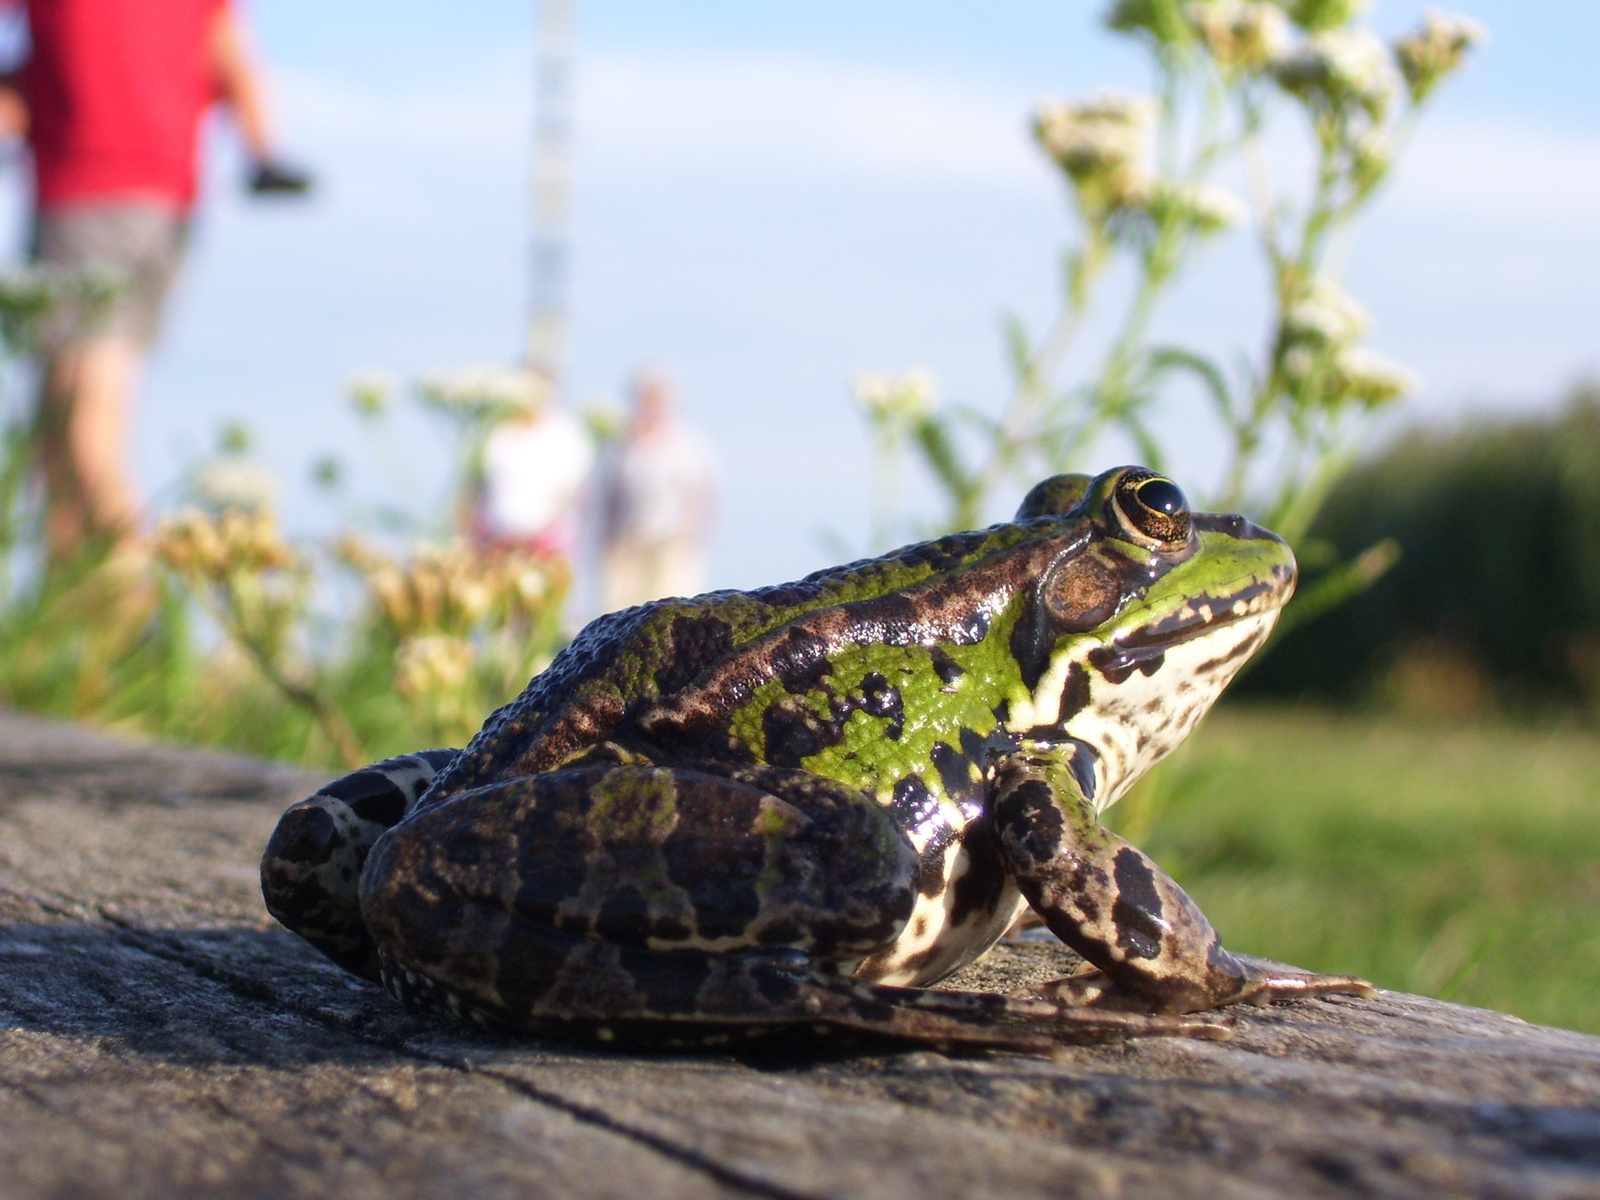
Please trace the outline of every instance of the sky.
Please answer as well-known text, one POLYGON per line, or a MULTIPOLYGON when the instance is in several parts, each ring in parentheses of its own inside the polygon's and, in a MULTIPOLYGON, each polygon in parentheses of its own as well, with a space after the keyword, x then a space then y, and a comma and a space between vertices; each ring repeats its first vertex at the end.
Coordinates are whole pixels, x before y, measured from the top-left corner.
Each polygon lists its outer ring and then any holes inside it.
MULTIPOLYGON (((999 325, 1006 312, 1039 330, 1057 305, 1059 263, 1072 229, 1065 190, 1028 141, 1027 117, 1038 100, 1148 84, 1139 52, 1100 27, 1101 4, 1070 0, 810 0, 803 5, 765 0, 580 0, 571 281, 571 404, 619 403, 630 375, 649 364, 676 377, 687 417, 708 437, 719 460, 723 503, 710 584, 747 587, 793 577, 865 548, 870 475, 867 431, 851 400, 851 380, 863 370, 931 369, 945 399, 995 411, 1008 391, 999 325)), ((172 503, 175 482, 235 419, 253 429, 257 456, 281 477, 286 518, 299 531, 327 529, 337 509, 308 483, 311 463, 338 455, 355 494, 439 512, 453 452, 447 429, 407 410, 396 413, 390 443, 373 445, 343 399, 351 376, 379 371, 400 380, 468 366, 514 364, 525 320, 533 1, 250 0, 246 9, 270 72, 286 154, 317 173, 317 194, 304 204, 251 202, 242 195, 240 157, 225 129, 211 137, 207 194, 188 265, 143 389, 135 457, 156 506, 172 503)), ((1600 5, 1471 0, 1463 10, 1488 24, 1492 41, 1441 94, 1356 238, 1344 278, 1374 316, 1371 346, 1417 370, 1424 383, 1399 420, 1447 420, 1466 412, 1551 407, 1575 380, 1600 377, 1600 83, 1588 58, 1600 39, 1600 5)), ((1261 342, 1263 274, 1240 237, 1205 252, 1159 313, 1156 334, 1229 357, 1261 342)), ((1179 411, 1169 414, 1178 480, 1202 495, 1220 466, 1216 436, 1179 411)), ((26 174, 13 158, 0 172, 0 218, 21 245, 26 174)), ((1425 5, 1380 0, 1372 19, 1385 34, 1415 23, 1425 5)), ((1110 466, 1127 452, 1111 444, 1089 465, 1110 466)))

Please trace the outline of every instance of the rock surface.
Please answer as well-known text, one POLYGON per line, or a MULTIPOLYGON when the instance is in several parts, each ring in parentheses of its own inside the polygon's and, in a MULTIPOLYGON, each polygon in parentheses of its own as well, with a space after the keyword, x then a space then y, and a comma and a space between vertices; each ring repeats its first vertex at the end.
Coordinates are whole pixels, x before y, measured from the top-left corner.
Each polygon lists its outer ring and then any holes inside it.
MULTIPOLYGON (((1009 1056, 950 1058, 924 1051, 744 1058, 623 1056, 483 1037, 404 1016, 379 990, 346 976, 267 918, 257 892, 256 860, 279 811, 319 781, 248 759, 162 747, 139 747, 66 726, 0 712, 0 1197, 330 1196, 359 1197, 1032 1197, 1600 1197, 1600 1039, 1528 1025, 1512 1017, 1396 994, 1242 1010, 1233 1042, 1161 1040, 1069 1048, 1059 1064, 1009 1056)), ((1061 952, 1044 943, 1005 944, 959 982, 1003 989, 1061 971, 1061 952)))

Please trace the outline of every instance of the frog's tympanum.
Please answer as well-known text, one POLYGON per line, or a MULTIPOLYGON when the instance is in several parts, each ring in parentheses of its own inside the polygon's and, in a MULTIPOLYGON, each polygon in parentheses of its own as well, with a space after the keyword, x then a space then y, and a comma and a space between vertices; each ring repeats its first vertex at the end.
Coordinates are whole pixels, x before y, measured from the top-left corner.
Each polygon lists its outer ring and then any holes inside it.
POLYGON ((384 985, 403 1005, 491 1028, 663 1046, 717 1044, 763 1034, 853 1032, 939 1046, 1050 1051, 1058 1042, 1141 1033, 1228 1035, 1211 1010, 1233 1003, 1372 989, 1359 979, 1271 970, 1229 954, 1198 907, 1149 857, 1098 824, 1098 816, 1187 735, 1269 630, 1295 583, 1295 561, 1283 541, 1239 516, 1191 513, 1176 484, 1144 468, 1121 468, 1096 477, 1060 475, 1035 487, 1012 522, 936 540, 769 588, 659 601, 597 618, 464 748, 390 759, 340 779, 287 811, 267 847, 261 872, 269 911, 340 965, 384 985), (1017 997, 926 988, 985 953, 1027 907, 1087 963, 1085 970, 1017 997))

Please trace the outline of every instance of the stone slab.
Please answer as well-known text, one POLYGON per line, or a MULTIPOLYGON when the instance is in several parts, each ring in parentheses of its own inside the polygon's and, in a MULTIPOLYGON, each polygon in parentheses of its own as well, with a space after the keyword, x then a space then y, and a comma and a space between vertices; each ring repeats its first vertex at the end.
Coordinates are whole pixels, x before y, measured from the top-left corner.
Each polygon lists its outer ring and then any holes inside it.
MULTIPOLYGON (((125 742, 66 725, 0 712, 0 1198, 270 1197, 885 1197, 1381 1197, 1600 1198, 1600 1039, 1527 1024, 1508 1016, 1387 992, 1374 1002, 1343 998, 1240 1011, 1231 1043, 1156 1039, 1069 1049, 1061 1063, 1002 1055, 960 1058, 925 1051, 837 1053, 778 1049, 761 1057, 629 1056, 481 1036, 405 1016, 378 989, 344 975, 266 917, 256 886, 256 859, 280 810, 320 780, 239 756, 125 742)), ((1007 943, 958 982, 1010 989, 1063 970, 1063 953, 1045 941, 1007 943)))

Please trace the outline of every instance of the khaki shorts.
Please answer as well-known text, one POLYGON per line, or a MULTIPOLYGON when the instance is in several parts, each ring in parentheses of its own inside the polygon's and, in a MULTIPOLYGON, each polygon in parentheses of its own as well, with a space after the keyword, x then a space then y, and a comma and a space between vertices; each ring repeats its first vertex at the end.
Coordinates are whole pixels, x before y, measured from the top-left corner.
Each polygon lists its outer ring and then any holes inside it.
POLYGON ((157 202, 133 199, 76 204, 38 213, 34 230, 33 260, 59 276, 56 301, 38 329, 40 348, 49 354, 71 343, 102 337, 125 337, 147 348, 158 333, 164 303, 183 257, 190 223, 187 214, 157 202))

